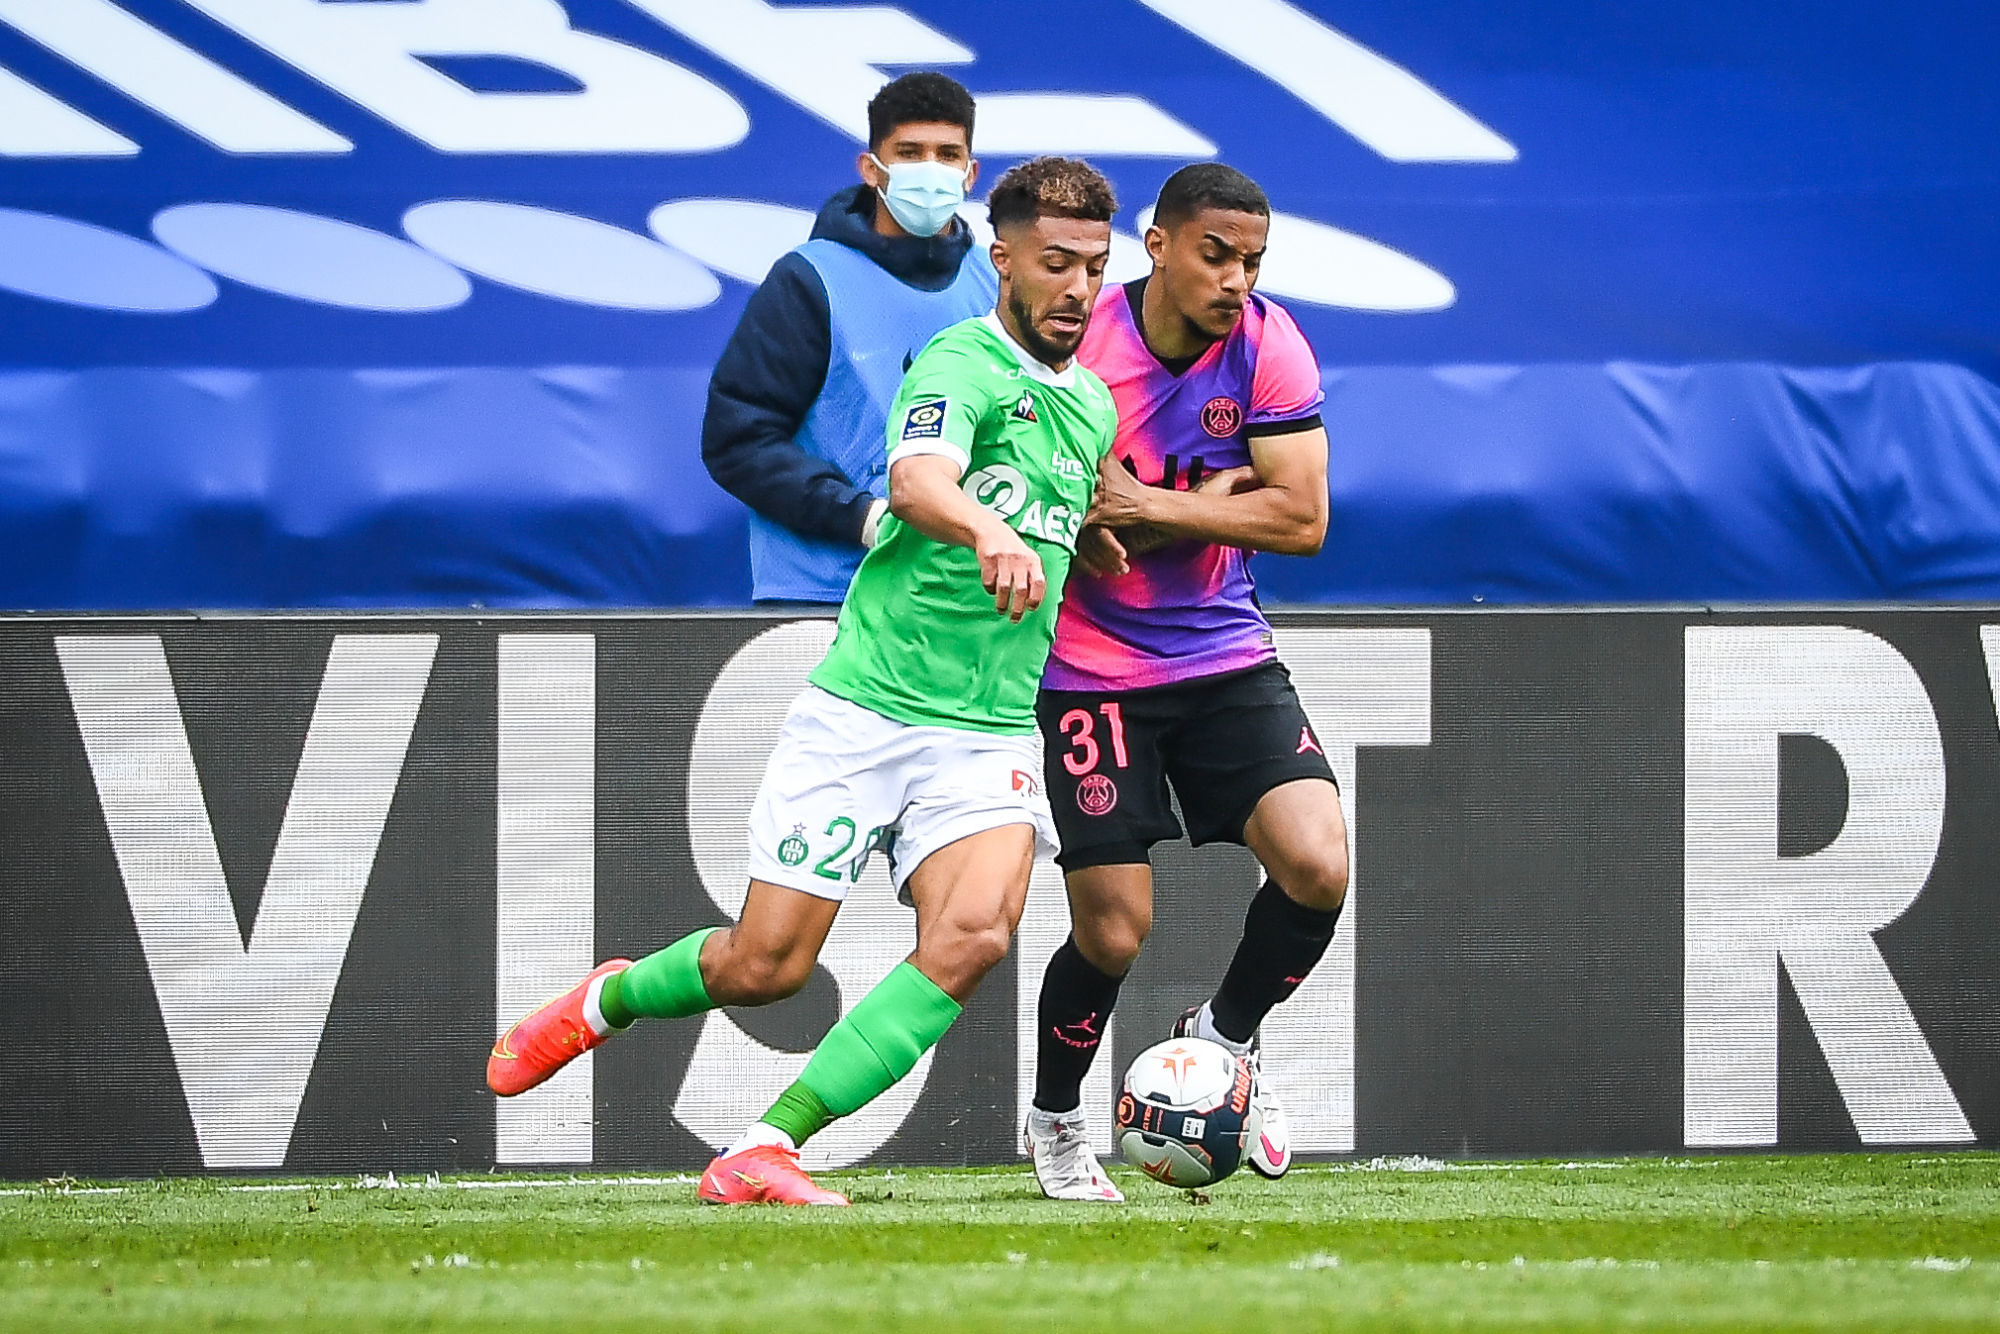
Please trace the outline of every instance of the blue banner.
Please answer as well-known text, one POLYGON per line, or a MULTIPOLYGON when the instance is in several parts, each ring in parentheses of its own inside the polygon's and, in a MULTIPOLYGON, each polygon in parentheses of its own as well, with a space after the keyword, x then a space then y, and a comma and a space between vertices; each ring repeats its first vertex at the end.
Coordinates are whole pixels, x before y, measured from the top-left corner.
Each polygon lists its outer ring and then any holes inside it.
POLYGON ((737 605, 748 596, 743 509, 708 480, 696 448, 707 374, 752 286, 853 173, 865 101, 882 79, 911 66, 947 69, 978 95, 984 178, 1035 152, 1081 153, 1107 169, 1124 199, 1116 277, 1138 273, 1141 208, 1181 162, 1216 155, 1259 178, 1278 210, 1263 288, 1294 310, 1326 367, 1335 526, 1317 559, 1260 558, 1259 579, 1273 598, 1343 604, 1996 597, 2000 583, 2000 95, 1988 68, 2000 21, 1984 4, 1889 9, 1852 0, 1651 13, 1600 1, 1510 7, 1269 0, 1029 0, 853 8, 743 0, 0 0, 0 604, 22 608, 737 605))

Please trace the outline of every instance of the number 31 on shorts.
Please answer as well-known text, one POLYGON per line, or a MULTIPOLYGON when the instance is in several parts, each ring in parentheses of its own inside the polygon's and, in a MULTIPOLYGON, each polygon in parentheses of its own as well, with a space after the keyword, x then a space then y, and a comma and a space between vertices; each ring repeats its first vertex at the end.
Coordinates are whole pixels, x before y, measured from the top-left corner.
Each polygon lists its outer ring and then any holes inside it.
MULTIPOLYGON (((1059 730, 1070 739, 1070 752, 1063 755, 1062 759, 1065 769, 1074 777, 1094 771, 1102 758, 1095 734, 1096 717, 1084 708, 1073 708, 1063 715, 1058 724, 1059 730)), ((1113 762, 1118 769, 1128 768, 1128 761, 1121 705, 1115 701, 1101 703, 1096 710, 1106 721, 1113 762)))

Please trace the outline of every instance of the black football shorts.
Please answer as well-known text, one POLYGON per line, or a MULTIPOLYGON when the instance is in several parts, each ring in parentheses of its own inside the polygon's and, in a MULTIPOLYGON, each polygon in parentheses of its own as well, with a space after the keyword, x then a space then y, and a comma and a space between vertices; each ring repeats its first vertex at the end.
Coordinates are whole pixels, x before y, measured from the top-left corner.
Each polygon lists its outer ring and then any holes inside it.
POLYGON ((1178 797, 1192 843, 1243 842, 1243 827, 1259 800, 1274 787, 1299 778, 1335 780, 1319 741, 1282 664, 1274 660, 1249 669, 1141 690, 1107 692, 1042 690, 1036 707, 1044 742, 1047 788, 1062 846, 1057 861, 1066 872, 1098 865, 1148 863, 1150 846, 1183 833, 1169 795, 1178 797))

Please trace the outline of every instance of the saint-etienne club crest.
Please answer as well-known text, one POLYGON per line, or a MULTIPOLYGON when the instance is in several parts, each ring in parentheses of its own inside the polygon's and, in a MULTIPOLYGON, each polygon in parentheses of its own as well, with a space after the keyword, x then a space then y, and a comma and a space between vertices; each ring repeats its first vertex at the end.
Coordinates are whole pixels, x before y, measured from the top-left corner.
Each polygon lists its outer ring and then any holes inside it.
POLYGON ((777 855, 780 862, 787 867, 797 866, 805 860, 809 852, 808 844, 804 836, 805 828, 803 824, 794 825, 793 831, 778 844, 777 855))

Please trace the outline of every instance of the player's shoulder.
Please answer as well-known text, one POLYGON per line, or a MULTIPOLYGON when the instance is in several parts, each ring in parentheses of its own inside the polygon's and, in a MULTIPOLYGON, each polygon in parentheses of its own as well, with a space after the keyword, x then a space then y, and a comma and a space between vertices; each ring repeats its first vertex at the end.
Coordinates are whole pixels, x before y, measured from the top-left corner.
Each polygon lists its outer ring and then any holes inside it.
POLYGON ((992 381, 1000 368, 998 354, 1002 351, 980 317, 973 317, 947 326, 932 337, 906 368, 906 383, 945 380, 967 387, 992 381))
POLYGON ((1122 354, 1137 335, 1132 320, 1128 294, 1124 285, 1106 285, 1101 291, 1093 307, 1078 352, 1079 358, 1091 364, 1106 362, 1122 354))
POLYGON ((1251 292, 1237 332, 1259 377, 1273 374, 1318 376, 1317 356, 1308 339, 1291 314, 1281 303, 1258 292, 1251 292))
POLYGON ((912 369, 925 364, 941 367, 949 365, 966 373, 981 374, 1004 374, 1009 360, 1006 347, 991 327, 991 317, 979 314, 947 326, 932 337, 912 364, 912 369))
POLYGON ((1075 381, 1078 393, 1095 406, 1105 411, 1115 413, 1115 404, 1112 393, 1106 380, 1080 360, 1073 362, 1077 373, 1075 381))
POLYGON ((1118 426, 1118 416, 1115 399, 1105 380, 1090 368, 1077 361, 1072 363, 1076 372, 1073 382, 1077 399, 1100 432, 1100 450, 1108 450, 1115 439, 1118 426))
POLYGON ((1268 332, 1279 331, 1302 338, 1295 318, 1281 302, 1260 291, 1251 291, 1246 302, 1242 326, 1244 334, 1254 340, 1261 340, 1268 332))
POLYGON ((993 319, 989 312, 966 317, 946 326, 934 337, 933 342, 955 348, 988 351, 998 345, 998 338, 992 328, 993 319))

